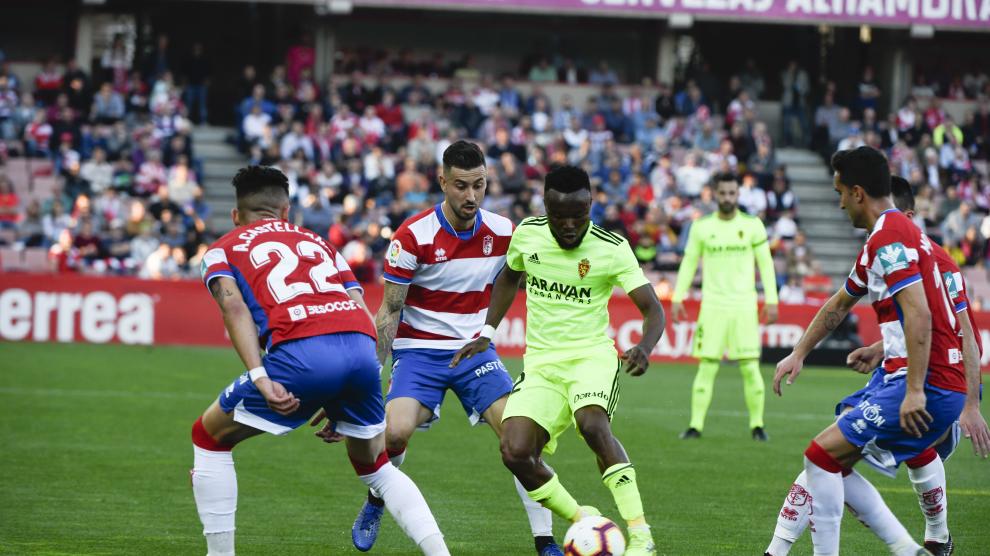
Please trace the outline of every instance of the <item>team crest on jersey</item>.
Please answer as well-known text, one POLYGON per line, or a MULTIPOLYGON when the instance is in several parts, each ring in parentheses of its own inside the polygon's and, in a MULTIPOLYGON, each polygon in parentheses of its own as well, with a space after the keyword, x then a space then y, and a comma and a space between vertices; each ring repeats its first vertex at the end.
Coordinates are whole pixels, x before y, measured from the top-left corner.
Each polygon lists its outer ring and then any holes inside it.
POLYGON ((387 259, 390 265, 395 266, 398 264, 399 257, 401 253, 402 249, 401 244, 399 240, 393 240, 390 244, 387 255, 387 259))
POLYGON ((485 256, 489 256, 493 251, 493 237, 490 235, 486 235, 483 239, 482 251, 485 256))
POLYGON ((878 254, 885 275, 889 275, 897 271, 905 269, 909 266, 909 263, 905 247, 901 242, 895 242, 879 249, 878 254))
POLYGON ((579 277, 582 279, 587 275, 590 269, 590 263, 587 258, 581 260, 578 264, 578 269, 579 277))

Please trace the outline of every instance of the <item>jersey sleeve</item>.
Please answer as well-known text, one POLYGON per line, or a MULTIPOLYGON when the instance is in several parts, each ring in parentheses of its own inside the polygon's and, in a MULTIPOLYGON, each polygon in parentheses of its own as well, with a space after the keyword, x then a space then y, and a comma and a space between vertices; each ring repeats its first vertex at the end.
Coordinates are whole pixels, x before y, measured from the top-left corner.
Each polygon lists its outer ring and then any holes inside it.
POLYGON ((223 276, 235 279, 233 272, 229 264, 225 250, 222 247, 212 246, 203 256, 201 264, 201 276, 204 283, 208 288, 212 279, 223 276))
POLYGON ((864 246, 853 267, 845 283, 844 287, 847 294, 853 297, 860 298, 868 293, 867 285, 868 281, 865 263, 867 256, 866 246, 864 246))
POLYGON ((624 241, 615 247, 615 254, 611 271, 611 281, 613 285, 621 287, 624 291, 628 293, 644 285, 649 284, 648 280, 640 267, 638 262, 628 242, 624 241))
POLYGON ((969 303, 964 280, 962 276, 961 272, 950 271, 944 273, 944 281, 947 292, 953 304, 955 312, 959 313, 969 308, 969 303))
POLYGON ((869 261, 869 271, 884 280, 892 297, 905 288, 922 280, 919 264, 919 254, 917 249, 906 234, 898 233, 894 230, 881 229, 872 236, 867 243, 867 250, 869 261))
POLYGON ((356 278, 351 268, 341 253, 334 250, 334 264, 339 272, 339 277, 345 289, 358 289, 364 292, 363 288, 356 278))
POLYGON ((407 227, 400 226, 388 248, 384 268, 384 276, 385 280, 403 285, 411 283, 414 274, 419 265, 418 254, 419 248, 415 237, 407 227))
POLYGON ((514 271, 520 272, 525 270, 522 247, 521 247, 525 240, 524 235, 525 228, 520 226, 514 230, 507 249, 506 258, 506 265, 514 271))
POLYGON ((769 247, 767 231, 761 220, 753 218, 751 222, 752 229, 751 244, 763 287, 765 303, 775 305, 779 303, 776 278, 772 255, 769 247))

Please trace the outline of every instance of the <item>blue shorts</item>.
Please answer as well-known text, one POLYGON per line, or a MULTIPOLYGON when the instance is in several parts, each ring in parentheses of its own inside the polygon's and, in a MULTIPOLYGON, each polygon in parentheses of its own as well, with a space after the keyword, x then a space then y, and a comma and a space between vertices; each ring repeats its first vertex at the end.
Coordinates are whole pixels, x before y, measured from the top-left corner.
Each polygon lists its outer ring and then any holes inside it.
POLYGON ((278 344, 262 360, 270 379, 281 384, 300 400, 300 408, 289 416, 282 415, 269 408, 265 400, 245 372, 221 393, 218 399, 221 409, 226 413, 233 411, 235 421, 272 434, 282 435, 304 424, 320 409, 325 409, 330 420, 336 422, 336 431, 346 436, 364 439, 372 438, 385 431, 385 414, 381 391, 380 365, 376 356, 375 341, 369 336, 359 333, 340 333, 310 337, 278 344))
POLYGON ((457 350, 409 349, 393 351, 393 365, 387 401, 402 397, 412 397, 434 414, 422 428, 428 428, 431 423, 440 418, 440 409, 447 389, 453 390, 473 426, 482 421, 482 414, 496 401, 511 392, 513 382, 492 346, 486 351, 462 361, 454 369, 448 366, 457 350))
POLYGON ((900 427, 899 411, 906 392, 906 376, 902 374, 888 374, 880 370, 881 375, 875 371, 867 387, 847 397, 837 406, 837 411, 842 411, 844 405, 853 408, 839 415, 836 422, 847 441, 861 449, 865 460, 885 474, 893 476, 900 463, 917 455, 947 434, 946 438, 936 449, 941 447, 940 454, 947 458, 958 442, 957 421, 965 401, 965 394, 925 384, 926 409, 933 419, 927 432, 920 439, 910 435, 900 427))

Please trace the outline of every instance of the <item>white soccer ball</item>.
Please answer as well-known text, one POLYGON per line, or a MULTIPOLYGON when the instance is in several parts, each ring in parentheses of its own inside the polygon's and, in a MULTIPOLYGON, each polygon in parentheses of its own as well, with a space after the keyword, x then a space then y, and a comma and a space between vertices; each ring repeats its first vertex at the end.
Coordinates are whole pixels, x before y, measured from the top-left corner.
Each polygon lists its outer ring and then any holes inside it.
POLYGON ((623 556, 626 546, 626 541, 619 527, 611 520, 602 516, 588 516, 573 524, 568 530, 564 538, 564 551, 566 556, 623 556))

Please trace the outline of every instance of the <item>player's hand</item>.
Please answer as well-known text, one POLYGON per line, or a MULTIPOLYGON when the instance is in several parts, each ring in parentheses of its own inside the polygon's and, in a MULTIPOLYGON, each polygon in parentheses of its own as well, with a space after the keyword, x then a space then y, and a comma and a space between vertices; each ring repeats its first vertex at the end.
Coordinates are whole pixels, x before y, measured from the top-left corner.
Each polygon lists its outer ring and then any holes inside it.
POLYGON ((649 365, 649 360, 647 352, 641 347, 637 345, 632 347, 621 355, 620 359, 625 362, 623 370, 633 376, 639 376, 645 373, 649 365))
POLYGON ((875 353, 870 346, 865 346, 852 351, 847 357, 846 363, 848 367, 860 373, 865 374, 869 373, 878 367, 883 358, 883 352, 875 353))
MULTIPOLYGON (((345 437, 336 431, 336 423, 328 419, 323 428, 315 433, 315 435, 327 443, 336 443, 342 441, 345 437)), ((315 415, 310 422, 310 426, 318 426, 327 416, 325 410, 321 408, 320 412, 315 415)))
POLYGON ((674 323, 681 322, 687 319, 687 313, 682 302, 672 302, 671 307, 671 318, 674 323))
POLYGON ((974 453, 977 457, 983 457, 985 460, 990 454, 990 428, 981 414, 977 406, 971 406, 967 404, 964 408, 960 416, 959 421, 960 427, 964 436, 972 441, 974 453))
POLYGON ((778 309, 778 305, 774 304, 765 304, 762 309, 761 314, 761 318, 767 325, 775 323, 778 319, 779 313, 778 309))
POLYGON ((273 410, 282 415, 288 415, 294 412, 299 408, 300 402, 292 393, 288 392, 282 384, 274 381, 267 377, 260 377, 253 383, 265 399, 269 407, 273 410))
POLYGON ((489 348, 491 342, 488 338, 480 337, 467 344, 456 353, 449 364, 450 369, 456 367, 460 362, 485 351, 489 348))
POLYGON ((787 376, 786 385, 792 385, 803 368, 803 359, 792 353, 778 363, 776 369, 773 384, 773 390, 778 396, 782 396, 781 383, 782 379, 787 376))
POLYGON ((900 408, 900 425, 903 430, 920 439, 929 429, 928 423, 932 423, 933 419, 926 409, 926 394, 922 391, 913 392, 909 390, 906 394, 900 408))

